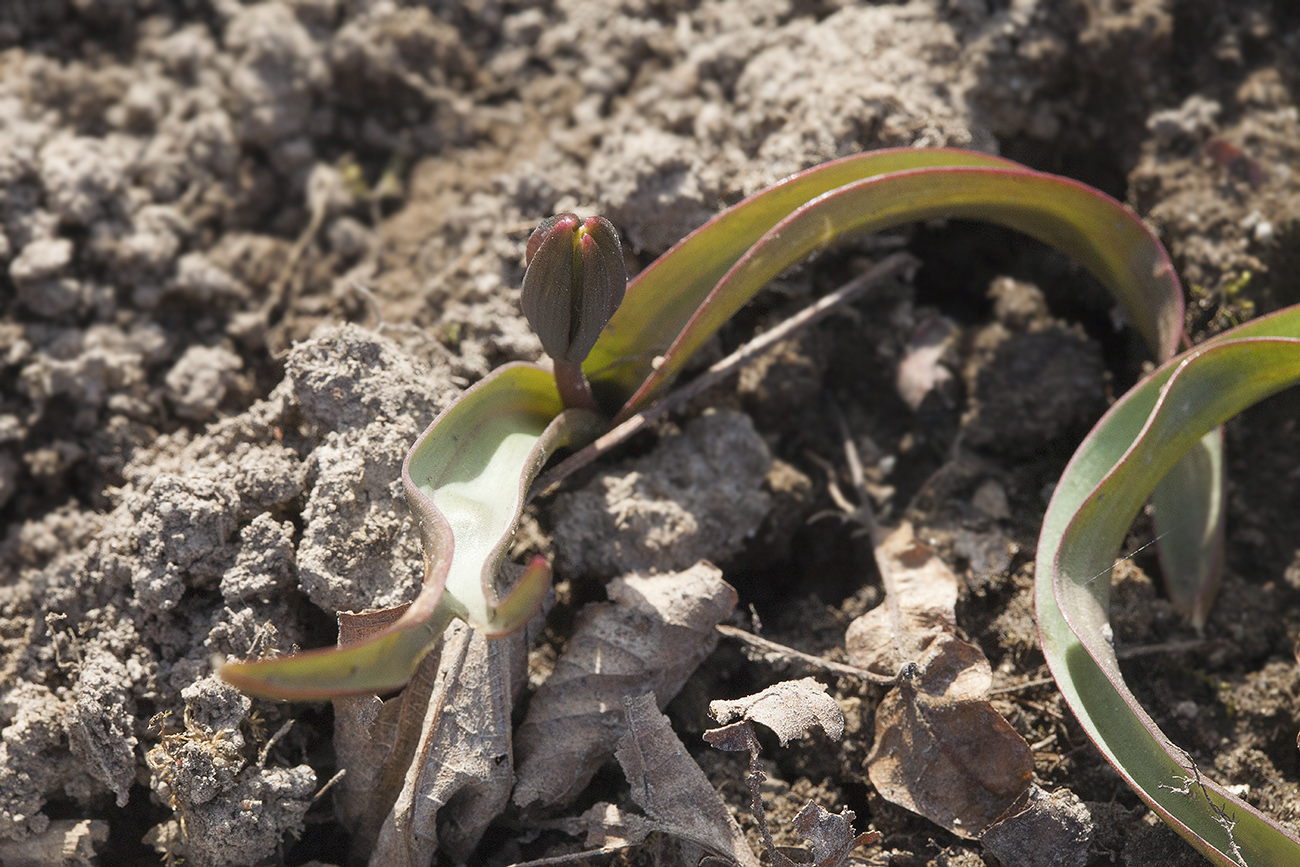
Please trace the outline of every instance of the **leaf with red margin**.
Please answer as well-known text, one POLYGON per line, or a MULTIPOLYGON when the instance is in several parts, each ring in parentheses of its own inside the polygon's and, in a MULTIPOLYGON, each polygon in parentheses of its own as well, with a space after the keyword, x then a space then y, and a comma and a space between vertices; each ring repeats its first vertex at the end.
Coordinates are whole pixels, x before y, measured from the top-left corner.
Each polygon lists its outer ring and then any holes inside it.
POLYGON ((419 526, 424 550, 425 576, 420 595, 394 624, 367 640, 345 647, 314 650, 275 659, 226 663, 220 676, 247 693, 270 698, 309 700, 392 691, 404 685, 454 617, 490 635, 508 633, 526 624, 550 585, 550 566, 537 557, 506 597, 498 596, 494 584, 523 507, 528 486, 554 450, 592 437, 603 422, 592 413, 563 409, 552 375, 531 365, 508 365, 490 374, 435 419, 406 457, 402 477, 407 500, 419 526))

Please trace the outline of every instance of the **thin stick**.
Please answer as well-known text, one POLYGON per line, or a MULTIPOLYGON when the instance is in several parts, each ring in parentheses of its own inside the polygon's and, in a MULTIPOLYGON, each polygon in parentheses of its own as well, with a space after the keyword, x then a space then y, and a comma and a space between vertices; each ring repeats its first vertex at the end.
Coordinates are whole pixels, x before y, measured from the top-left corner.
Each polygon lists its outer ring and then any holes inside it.
POLYGON ((897 675, 890 676, 875 673, 868 670, 827 660, 777 643, 737 628, 719 624, 716 628, 722 635, 741 642, 763 652, 775 654, 788 659, 792 659, 836 674, 855 678, 882 685, 894 685, 899 680, 897 675))
POLYGON ((706 372, 625 421, 539 477, 530 490, 529 499, 549 491, 570 475, 603 455, 669 411, 683 404, 740 369, 795 332, 820 320, 836 308, 854 300, 869 288, 904 271, 918 267, 921 262, 908 253, 896 253, 887 257, 860 275, 754 339, 709 368, 706 372))
POLYGON ((317 801, 347 774, 347 768, 339 770, 333 777, 323 785, 311 799, 313 804, 317 801))
POLYGON ((287 734, 295 721, 293 718, 285 722, 268 740, 259 753, 259 766, 264 767, 271 751, 274 746, 283 736, 287 734))
POLYGON ((1046 677, 1033 680, 1018 684, 1011 685, 989 690, 988 696, 1003 695, 1018 692, 1041 686, 1055 684, 1055 679, 1051 677, 1046 677))

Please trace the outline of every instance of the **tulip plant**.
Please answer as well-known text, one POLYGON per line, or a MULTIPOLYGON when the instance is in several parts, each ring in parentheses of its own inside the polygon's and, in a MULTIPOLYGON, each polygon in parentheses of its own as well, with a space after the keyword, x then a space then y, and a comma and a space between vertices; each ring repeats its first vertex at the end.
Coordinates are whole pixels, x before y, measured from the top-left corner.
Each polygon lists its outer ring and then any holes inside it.
POLYGON ((1173 359, 1183 339, 1183 294, 1164 247, 1128 209, 1092 187, 989 155, 956 149, 893 149, 847 157, 798 174, 729 209, 680 242, 626 285, 621 246, 608 220, 563 214, 544 221, 528 241, 522 305, 553 365, 509 364, 491 373, 438 416, 414 445, 401 468, 404 490, 423 537, 425 577, 421 593, 390 627, 360 644, 224 665, 221 676, 250 694, 298 701, 389 691, 402 687, 454 617, 492 636, 517 630, 535 614, 550 583, 549 566, 537 557, 504 596, 497 592, 497 576, 532 483, 555 450, 579 447, 654 406, 696 349, 779 272, 842 236, 940 217, 987 220, 1027 233, 1071 255, 1109 289, 1162 367, 1115 405, 1084 442, 1055 491, 1038 549, 1037 601, 1044 652, 1068 702, 1103 753, 1156 811, 1217 864, 1300 864, 1300 843, 1197 773, 1144 713, 1124 684, 1106 635, 1108 580, 1095 580, 1109 567, 1132 517, 1154 488, 1164 563, 1176 562, 1180 579, 1169 592, 1195 622, 1203 622, 1221 556, 1221 422, 1249 402, 1300 378, 1300 310, 1260 320, 1173 359))

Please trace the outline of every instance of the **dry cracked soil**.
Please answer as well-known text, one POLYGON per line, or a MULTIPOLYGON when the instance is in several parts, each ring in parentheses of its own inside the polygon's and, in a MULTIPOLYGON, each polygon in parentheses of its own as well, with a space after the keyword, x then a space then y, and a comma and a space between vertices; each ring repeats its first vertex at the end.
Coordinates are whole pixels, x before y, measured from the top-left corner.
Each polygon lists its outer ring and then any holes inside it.
MULTIPOLYGON (((423 0, 2 0, 0 33, 0 864, 342 865, 352 829, 323 788, 339 771, 332 706, 248 700, 213 677, 213 658, 333 644, 338 613, 408 602, 421 580, 419 540, 397 481, 404 452, 438 411, 498 364, 542 355, 518 308, 524 242, 538 220, 564 209, 606 214, 620 230, 633 273, 720 210, 796 171, 839 156, 887 146, 959 146, 991 151, 1091 183, 1132 206, 1167 243, 1188 292, 1187 331, 1198 340, 1300 297, 1300 7, 1290 0, 423 0)), ((675 571, 709 558, 739 595, 731 623, 815 656, 843 663, 845 627, 883 598, 870 547, 855 524, 838 518, 827 480, 845 474, 841 413, 883 521, 907 520, 960 578, 957 626, 991 661, 994 706, 1033 748, 1035 782, 1081 805, 1086 844, 1068 864, 1167 867, 1204 862, 1150 814, 1089 743, 1051 682, 1036 644, 1032 610, 1033 552, 1050 488, 1086 430, 1143 370, 1142 347, 1114 317, 1106 294, 1067 259, 1015 233, 970 223, 936 221, 879 237, 846 239, 774 281, 708 347, 716 358, 897 248, 919 256, 922 268, 795 337, 529 510, 515 553, 551 556, 559 589, 516 706, 517 719, 607 581, 629 571, 675 571), (916 381, 898 375, 919 345, 934 346, 916 381)), ((1293 830, 1300 828, 1296 638, 1300 637, 1300 401, 1284 392, 1228 425, 1228 525, 1225 585, 1203 634, 1184 625, 1163 594, 1153 551, 1140 550, 1113 572, 1115 641, 1133 650, 1124 673, 1149 712, 1201 767, 1293 830)), ((996 866, 993 853, 883 799, 865 772, 881 688, 799 659, 757 656, 724 638, 667 704, 672 726, 760 852, 742 760, 703 743, 706 705, 810 674, 825 683, 847 718, 844 740, 763 741, 767 816, 779 844, 799 843, 790 821, 810 799, 883 835, 853 855, 861 863, 921 867, 996 866)), ((573 853, 582 844, 507 804, 480 836, 434 856, 438 863, 506 864, 573 853)), ((618 766, 606 761, 564 816, 627 795, 618 766)), ((655 837, 593 863, 674 864, 687 856, 655 837)), ((1150 522, 1139 518, 1128 551, 1151 540, 1150 522)))

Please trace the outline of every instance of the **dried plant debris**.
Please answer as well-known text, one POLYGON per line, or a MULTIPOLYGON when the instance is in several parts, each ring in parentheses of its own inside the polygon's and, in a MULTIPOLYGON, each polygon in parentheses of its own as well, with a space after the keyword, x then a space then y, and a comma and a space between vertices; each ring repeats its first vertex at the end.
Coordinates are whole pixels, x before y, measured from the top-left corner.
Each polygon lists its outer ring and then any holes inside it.
POLYGON ((576 818, 563 819, 547 825, 574 836, 584 836, 588 850, 610 852, 638 845, 659 828, 654 822, 639 814, 626 811, 613 804, 601 801, 576 818))
POLYGON ((958 332, 955 323, 945 317, 938 316, 922 320, 916 326, 896 371, 895 385, 899 396, 914 412, 919 411, 930 395, 935 394, 948 405, 955 403, 955 378, 949 365, 958 332))
POLYGON ((756 694, 733 701, 712 701, 708 710, 714 719, 723 724, 742 719, 762 724, 776 733, 782 746, 786 746, 790 740, 802 737, 815 726, 821 727, 831 739, 838 741, 844 732, 844 718, 835 700, 827 694, 825 686, 812 678, 780 682, 756 694))
POLYGON ((847 638, 848 657, 856 665, 876 672, 901 671, 899 681, 877 707, 875 742, 867 760, 869 778, 884 798, 926 817, 959 836, 976 839, 1023 796, 1029 786, 1034 761, 1030 747, 986 699, 991 683, 991 668, 982 651, 955 635, 956 577, 905 523, 878 544, 876 555, 887 588, 886 602, 851 623, 847 638))
POLYGON ((843 867, 847 865, 850 854, 860 846, 878 841, 881 836, 879 832, 866 832, 854 835, 852 824, 856 814, 845 807, 840 814, 833 814, 811 801, 796 817, 793 824, 797 831, 808 841, 817 867, 843 867))
POLYGON ((243 730, 258 731, 250 720, 251 700, 211 675, 181 691, 186 702, 183 723, 179 730, 164 718, 156 721, 162 733, 159 743, 148 752, 152 789, 174 810, 177 818, 154 827, 146 838, 170 864, 182 856, 186 864, 202 867, 250 866, 264 862, 267 853, 275 851, 286 831, 295 837, 302 833, 304 816, 316 792, 316 775, 309 766, 266 767, 269 745, 248 741, 243 730))
POLYGON ((881 675, 892 676, 907 664, 917 662, 926 649, 940 636, 956 634, 955 608, 958 596, 958 579, 932 551, 915 537, 910 524, 905 523, 876 546, 876 556, 887 591, 885 602, 858 618, 850 625, 846 639, 850 659, 855 665, 881 675))
POLYGON ((987 661, 966 643, 953 638, 939 640, 935 655, 924 657, 882 701, 876 711, 876 740, 867 759, 869 777, 881 796, 924 816, 961 837, 977 838, 1026 791, 1033 768, 1032 751, 1012 727, 982 696, 987 693, 987 661))
POLYGON ((704 863, 709 853, 745 867, 757 867, 760 863, 744 839, 743 832, 698 765, 693 761, 658 707, 655 695, 648 692, 636 697, 625 697, 622 702, 626 729, 617 746, 616 757, 629 784, 631 800, 644 811, 644 815, 601 801, 578 817, 536 823, 540 827, 554 828, 575 836, 583 835, 587 846, 594 852, 612 852, 641 844, 653 833, 662 833, 676 842, 678 851, 671 863, 693 864, 704 863))
MULTIPOLYGON (((657 709, 655 694, 648 693, 623 700, 628 729, 619 743, 615 754, 631 786, 631 798, 662 831, 747 867, 757 867, 759 861, 747 844, 742 831, 699 767, 689 756, 664 715, 657 709)), ((698 863, 698 856, 688 863, 698 863)))
MULTIPOLYGON (((838 740, 844 732, 844 719, 839 707, 827 693, 824 686, 812 678, 779 683, 756 694, 734 701, 715 701, 710 704, 710 713, 718 722, 730 724, 705 732, 704 739, 716 748, 728 751, 747 751, 750 755, 750 770, 746 779, 752 798, 752 811, 772 862, 779 867, 791 867, 795 863, 788 854, 775 846, 766 822, 766 814, 761 795, 766 776, 759 762, 760 747, 751 723, 758 722, 772 729, 784 747, 791 739, 803 737, 815 727, 821 727, 833 740, 838 740)), ((832 814, 810 801, 794 820, 795 829, 810 843, 813 858, 820 867, 839 867, 846 864, 850 853, 858 846, 877 841, 880 837, 878 831, 854 835, 852 825, 856 814, 846 808, 839 814, 832 814)))
MULTIPOLYGON (((490 639, 458 622, 449 627, 437 651, 427 656, 406 688, 387 702, 371 695, 336 700, 336 746, 341 764, 353 779, 344 778, 339 790, 339 813, 354 831, 353 850, 357 860, 387 867, 426 867, 438 851, 461 863, 470 856, 490 822, 506 807, 513 778, 511 755, 511 711, 516 685, 522 682, 527 634, 490 639)), ((368 615, 356 615, 346 626, 346 642, 358 641, 385 623, 360 620, 368 615)), ((378 612, 380 621, 393 618, 393 611, 378 612)))
POLYGON ((590 604, 579 613, 575 631, 551 675, 533 697, 515 741, 520 776, 512 800, 521 807, 556 808, 568 804, 582 792, 601 765, 610 759, 626 730, 622 699, 629 694, 653 693, 660 707, 666 705, 716 645, 718 635, 714 627, 732 613, 738 597, 715 566, 702 562, 680 573, 647 577, 630 576, 612 581, 607 590, 611 602, 590 604))
MULTIPOLYGON (((433 685, 430 672, 436 673, 439 655, 433 652, 426 657, 402 693, 386 701, 375 695, 344 696, 333 700, 335 714, 334 745, 345 774, 335 790, 335 807, 344 826, 359 834, 363 825, 376 826, 394 798, 380 805, 374 791, 379 788, 395 791, 414 750, 423 710, 433 685), (379 782, 384 775, 390 779, 385 786, 379 782)), ((376 611, 360 613, 341 612, 338 616, 339 629, 338 646, 347 646, 364 640, 395 622, 410 605, 403 605, 376 611)))

